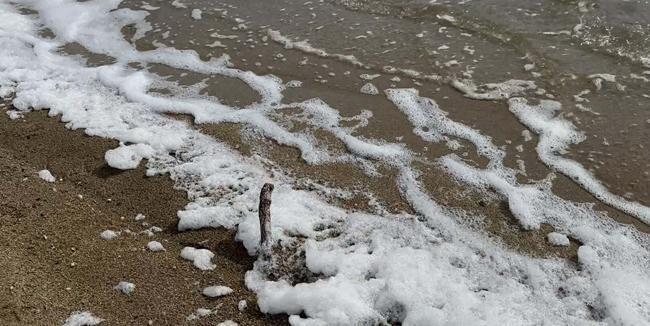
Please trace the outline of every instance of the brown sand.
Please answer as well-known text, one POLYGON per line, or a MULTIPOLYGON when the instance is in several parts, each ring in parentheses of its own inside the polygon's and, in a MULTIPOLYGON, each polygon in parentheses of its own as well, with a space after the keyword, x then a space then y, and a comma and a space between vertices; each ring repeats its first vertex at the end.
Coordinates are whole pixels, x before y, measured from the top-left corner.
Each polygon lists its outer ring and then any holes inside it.
POLYGON ((200 307, 213 308, 220 306, 217 313, 192 323, 196 325, 214 324, 229 319, 244 325, 273 325, 286 324, 286 316, 266 316, 258 311, 254 295, 245 288, 243 277, 254 261, 239 243, 233 241, 234 231, 215 229, 178 233, 176 212, 186 204, 185 194, 173 189, 173 183, 166 177, 145 177, 143 168, 122 172, 106 166, 102 154, 117 144, 113 141, 84 135, 82 131, 70 131, 43 112, 32 113, 23 121, 10 121, 2 110, 0 117, 0 254, 0 325, 60 325, 74 311, 87 310, 106 320, 105 325, 142 325, 152 321, 154 325, 177 325, 187 323, 186 317, 200 307), (184 246, 208 248, 216 254, 213 261, 217 266, 214 271, 202 272, 178 255, 184 246), (203 288, 211 285, 225 285, 234 289, 234 293, 223 298, 209 299, 200 294, 203 288), (148 228, 133 219, 138 212, 147 216, 144 221, 165 230, 153 237, 137 233, 148 228), (118 230, 130 229, 136 234, 124 234, 111 241, 102 240, 99 235, 105 229, 118 230), (130 297, 112 289, 119 281, 131 281, 137 286, 130 297), (37 171, 48 168, 60 181, 48 183, 38 178, 37 171), (167 251, 155 253, 146 250, 146 244, 152 240, 160 241, 167 251), (243 312, 238 312, 237 303, 243 299, 247 300, 249 308, 243 312))

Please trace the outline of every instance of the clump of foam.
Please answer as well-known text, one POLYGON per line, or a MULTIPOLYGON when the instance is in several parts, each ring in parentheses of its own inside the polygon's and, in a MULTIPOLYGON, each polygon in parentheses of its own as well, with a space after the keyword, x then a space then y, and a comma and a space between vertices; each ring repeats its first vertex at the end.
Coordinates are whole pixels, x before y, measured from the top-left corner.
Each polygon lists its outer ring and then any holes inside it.
POLYGON ((620 90, 624 90, 625 86, 617 82, 616 77, 615 75, 603 73, 598 73, 600 74, 592 74, 588 76, 587 77, 592 80, 592 82, 596 88, 597 90, 601 90, 603 85, 603 81, 615 84, 616 88, 620 90))
POLYGON ((187 8, 187 6, 179 0, 173 0, 171 4, 175 7, 180 9, 187 8))
POLYGON ((133 169, 137 168, 142 159, 146 157, 150 157, 153 153, 153 149, 149 146, 144 144, 137 144, 135 145, 130 145, 126 146, 122 145, 114 149, 108 150, 105 154, 105 160, 110 167, 122 170, 133 169))
POLYGON ((302 82, 298 80, 291 80, 285 84, 287 85, 285 86, 292 88, 297 88, 302 87, 302 82))
POLYGON ((379 94, 379 91, 376 86, 371 83, 366 83, 361 87, 360 92, 364 94, 371 95, 375 95, 379 94))
POLYGON ((112 240, 118 237, 119 237, 120 233, 112 230, 106 230, 100 233, 100 237, 105 240, 112 240))
POLYGON ((534 81, 518 80, 511 79, 500 83, 488 83, 483 85, 477 86, 470 80, 453 80, 451 83, 452 86, 461 92, 468 98, 480 100, 499 100, 506 99, 518 95, 522 95, 527 91, 536 89, 537 87, 534 81))
POLYGON ((38 173, 39 178, 40 178, 45 181, 48 182, 52 183, 56 181, 56 179, 49 170, 45 169, 44 170, 40 170, 38 173))
POLYGON ((134 292, 135 288, 135 284, 128 282, 124 281, 120 281, 114 288, 114 290, 122 292, 123 294, 130 295, 134 292))
POLYGON ((64 322, 64 326, 91 326, 98 325, 104 321, 104 320, 100 318, 95 316, 91 312, 86 311, 82 312, 75 312, 70 315, 64 322))
POLYGON ((204 296, 213 297, 218 297, 227 295, 233 293, 232 289, 226 286, 211 286, 204 288, 202 292, 204 296))
POLYGON ((202 270, 212 270, 216 268, 216 265, 211 262, 212 258, 214 257, 214 253, 207 249, 198 249, 191 247, 186 247, 182 249, 180 256, 185 259, 193 262, 194 266, 202 270))
POLYGON ((570 242, 569 238, 565 235, 557 232, 552 232, 548 234, 547 235, 547 239, 552 245, 559 246, 569 246, 570 242))
POLYGON ((24 118, 24 112, 15 110, 10 110, 6 111, 6 113, 11 120, 15 120, 24 118))
POLYGON ((163 245, 160 242, 156 241, 151 241, 147 243, 147 247, 150 251, 155 252, 165 251, 165 249, 163 245))
POLYGON ((197 320, 204 317, 209 316, 217 312, 217 309, 213 310, 205 308, 197 308, 196 311, 186 317, 187 322, 188 321, 192 321, 197 320))

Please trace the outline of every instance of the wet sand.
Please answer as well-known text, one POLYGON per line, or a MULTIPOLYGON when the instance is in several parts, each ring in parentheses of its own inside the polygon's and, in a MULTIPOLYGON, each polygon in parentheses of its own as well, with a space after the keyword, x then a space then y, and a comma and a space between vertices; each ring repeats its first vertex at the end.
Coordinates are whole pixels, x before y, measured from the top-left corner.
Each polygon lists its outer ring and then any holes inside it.
POLYGON ((0 114, 0 250, 3 264, 0 273, 0 325, 46 325, 61 324, 74 311, 87 310, 108 321, 107 325, 142 325, 152 321, 154 325, 178 325, 186 323, 185 317, 201 307, 212 309, 219 307, 217 313, 191 323, 195 325, 212 325, 230 319, 242 325, 281 325, 286 323, 285 315, 265 316, 257 309, 254 296, 243 284, 243 274, 252 268, 254 257, 249 257, 240 243, 234 242, 234 230, 215 229, 178 233, 176 212, 187 203, 185 193, 174 190, 172 181, 166 176, 146 177, 143 168, 127 171, 114 170, 104 163, 103 153, 117 144, 113 141, 84 135, 82 131, 69 131, 55 118, 47 117, 46 112, 30 113, 25 121, 10 121, 3 110, 0 114), (217 267, 214 271, 202 272, 180 257, 179 252, 186 246, 209 249, 215 253, 213 260, 217 267), (236 292, 225 297, 210 299, 200 294, 203 288, 212 285, 227 285, 236 292), (137 285, 134 293, 128 297, 112 288, 120 281, 129 281, 137 285), (107 229, 133 231, 109 242, 100 238, 100 233, 107 229), (37 171, 48 168, 60 181, 48 183, 37 177, 37 171), (152 237, 138 233, 148 228, 142 222, 161 227, 163 231, 152 237), (166 252, 149 252, 145 245, 152 240, 159 241, 166 248, 166 252), (248 309, 241 313, 237 308, 238 300, 248 300, 248 309), (136 222, 133 217, 140 213, 146 216, 145 220, 136 222))

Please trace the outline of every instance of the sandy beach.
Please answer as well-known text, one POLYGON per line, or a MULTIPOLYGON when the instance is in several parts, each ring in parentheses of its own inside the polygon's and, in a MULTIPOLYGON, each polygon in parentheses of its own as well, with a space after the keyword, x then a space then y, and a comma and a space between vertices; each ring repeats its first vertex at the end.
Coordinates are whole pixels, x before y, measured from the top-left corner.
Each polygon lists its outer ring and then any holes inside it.
POLYGON ((650 146, 650 65, 648 4, 641 1, 541 1, 532 3, 509 0, 467 1, 371 0, 279 1, 223 0, 128 1, 19 0, 0 2, 0 322, 4 325, 380 325, 642 325, 650 322, 650 146), (261 187, 273 183, 269 244, 262 244, 257 204, 261 187))

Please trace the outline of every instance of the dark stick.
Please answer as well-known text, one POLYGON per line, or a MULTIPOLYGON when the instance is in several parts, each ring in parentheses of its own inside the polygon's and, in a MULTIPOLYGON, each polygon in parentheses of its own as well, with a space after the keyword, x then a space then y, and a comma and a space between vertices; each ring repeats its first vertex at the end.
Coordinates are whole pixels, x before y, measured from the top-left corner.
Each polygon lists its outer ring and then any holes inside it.
POLYGON ((259 211, 260 233, 260 247, 263 252, 267 252, 271 247, 273 241, 271 237, 271 199, 274 185, 270 183, 265 183, 261 189, 258 213, 259 211))

